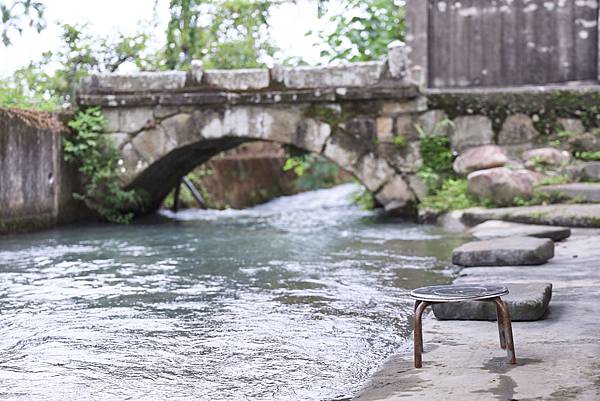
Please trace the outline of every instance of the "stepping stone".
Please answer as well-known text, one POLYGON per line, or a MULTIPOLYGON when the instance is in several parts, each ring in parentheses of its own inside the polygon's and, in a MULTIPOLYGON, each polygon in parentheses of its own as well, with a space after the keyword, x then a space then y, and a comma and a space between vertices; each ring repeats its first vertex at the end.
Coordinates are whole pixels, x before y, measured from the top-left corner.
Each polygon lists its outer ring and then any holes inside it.
POLYGON ((521 236, 552 239, 554 241, 560 241, 568 238, 571 234, 571 228, 553 226, 521 224, 495 220, 491 220, 480 224, 470 229, 468 232, 478 239, 483 240, 496 238, 521 236))
POLYGON ((452 262, 457 265, 466 267, 483 266, 504 266, 537 265, 545 263, 554 256, 554 242, 549 239, 545 239, 530 237, 511 237, 509 238, 501 238, 467 243, 454 250, 452 257, 452 262))
MULTIPOLYGON (((548 308, 552 295, 552 284, 548 283, 530 283, 526 284, 504 284, 509 290, 509 294, 501 298, 507 304, 512 321, 533 321, 541 319, 547 314, 548 308)), ((496 321, 496 308, 493 303, 483 302, 457 302, 453 303, 434 304, 432 308, 435 316, 439 320, 477 320, 496 321)))
POLYGON ((586 202, 589 203, 600 203, 600 183, 571 183, 569 184, 543 186, 538 188, 539 191, 548 194, 559 195, 568 199, 575 200, 582 203, 586 202))

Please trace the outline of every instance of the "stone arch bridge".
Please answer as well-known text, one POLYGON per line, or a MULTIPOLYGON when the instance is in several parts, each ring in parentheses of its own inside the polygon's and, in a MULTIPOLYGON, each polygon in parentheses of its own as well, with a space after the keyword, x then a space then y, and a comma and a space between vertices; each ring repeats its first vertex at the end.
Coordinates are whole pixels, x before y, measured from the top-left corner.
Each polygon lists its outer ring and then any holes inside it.
POLYGON ((418 88, 406 78, 405 58, 401 50, 392 47, 387 61, 352 64, 334 67, 281 68, 244 70, 204 70, 196 68, 189 72, 162 72, 127 75, 99 75, 88 78, 78 90, 79 106, 100 106, 108 122, 107 133, 121 152, 123 161, 122 178, 125 187, 144 189, 149 195, 151 210, 155 209, 185 174, 217 154, 250 141, 270 141, 292 145, 323 156, 354 176, 375 194, 376 199, 387 211, 405 214, 413 213, 416 201, 421 190, 415 175, 420 163, 417 134, 414 126, 416 114, 426 109, 425 99, 419 96, 418 88))

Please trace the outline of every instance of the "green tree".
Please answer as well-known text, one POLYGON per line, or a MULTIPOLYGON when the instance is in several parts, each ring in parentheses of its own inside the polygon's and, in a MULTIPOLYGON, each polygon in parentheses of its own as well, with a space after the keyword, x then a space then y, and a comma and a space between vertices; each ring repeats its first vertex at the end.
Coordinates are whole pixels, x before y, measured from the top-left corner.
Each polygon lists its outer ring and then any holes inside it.
POLYGON ((266 59, 276 51, 270 40, 268 33, 270 11, 273 4, 270 0, 171 0, 170 7, 171 17, 167 30, 167 44, 165 50, 165 67, 169 69, 184 68, 188 67, 193 59, 201 60, 206 68, 247 68, 263 66, 266 59))
POLYGON ((16 0, 9 2, 2 0, 0 3, 0 13, 1 19, 0 23, 1 37, 3 45, 8 47, 12 42, 11 37, 14 32, 21 34, 26 27, 33 28, 40 33, 45 27, 44 13, 45 7, 40 1, 24 0, 16 0))
POLYGON ((57 51, 48 51, 43 54, 40 60, 34 61, 25 67, 17 70, 5 86, 13 88, 14 92, 35 99, 53 102, 57 106, 72 101, 76 84, 84 77, 95 72, 116 72, 124 64, 128 62, 134 63, 139 69, 151 68, 153 63, 151 55, 147 54, 147 45, 150 38, 148 34, 142 33, 131 36, 119 34, 115 37, 96 37, 86 33, 86 25, 80 26, 64 24, 62 28, 62 45, 57 51))
POLYGON ((322 12, 322 18, 328 18, 333 26, 333 30, 319 31, 310 31, 306 34, 316 39, 315 46, 322 48, 320 55, 330 61, 341 60, 354 62, 375 60, 387 54, 387 45, 396 40, 404 40, 405 24, 404 1, 396 0, 345 0, 342 5, 343 12, 330 15, 325 7, 322 12))

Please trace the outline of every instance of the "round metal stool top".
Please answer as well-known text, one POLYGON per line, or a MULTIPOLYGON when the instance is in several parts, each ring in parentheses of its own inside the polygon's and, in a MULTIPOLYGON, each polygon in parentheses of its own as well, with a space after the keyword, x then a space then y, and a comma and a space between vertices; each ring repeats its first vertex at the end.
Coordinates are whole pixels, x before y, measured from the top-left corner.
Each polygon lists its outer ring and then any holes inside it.
POLYGON ((475 284, 467 284, 463 285, 446 285, 423 287, 411 291, 410 297, 416 300, 435 302, 453 302, 481 300, 503 296, 509 293, 506 287, 497 285, 475 284))

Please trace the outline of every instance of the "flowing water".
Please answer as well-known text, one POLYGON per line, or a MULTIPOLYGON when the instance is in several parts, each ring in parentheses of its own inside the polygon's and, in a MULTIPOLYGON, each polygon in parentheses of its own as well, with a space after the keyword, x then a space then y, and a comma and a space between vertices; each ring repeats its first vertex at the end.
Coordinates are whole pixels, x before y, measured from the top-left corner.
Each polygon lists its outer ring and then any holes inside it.
POLYGON ((349 185, 282 198, 246 211, 184 211, 175 215, 164 211, 161 218, 129 226, 73 227, 30 235, 0 238, 0 400, 322 400, 343 399, 355 394, 384 359, 408 344, 411 305, 406 290, 417 286, 450 282, 452 272, 445 267, 450 250, 459 240, 435 228, 387 220, 351 205, 349 198, 356 186, 349 185))

